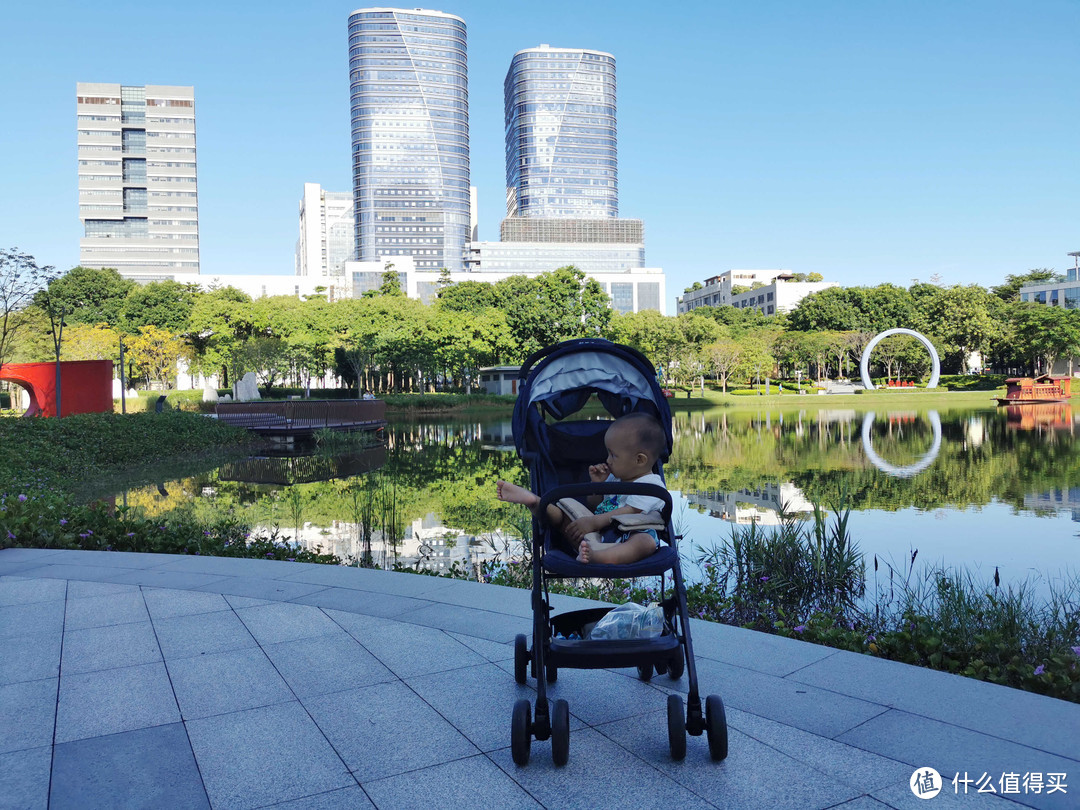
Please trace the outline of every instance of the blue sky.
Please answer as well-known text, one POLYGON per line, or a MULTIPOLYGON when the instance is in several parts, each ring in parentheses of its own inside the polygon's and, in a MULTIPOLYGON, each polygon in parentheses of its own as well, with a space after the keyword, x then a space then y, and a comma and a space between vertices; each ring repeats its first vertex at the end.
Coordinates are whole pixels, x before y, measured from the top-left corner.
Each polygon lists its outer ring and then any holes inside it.
MULTIPOLYGON (((667 270, 669 299, 693 282, 732 268, 788 268, 850 285, 920 280, 991 285, 1032 268, 1073 266, 1066 253, 1080 250, 1080 8, 1078 0, 905 0, 742 0, 738 2, 477 2, 429 5, 463 17, 468 25, 472 180, 479 189, 481 239, 496 239, 504 208, 502 80, 514 51, 540 44, 608 50, 617 58, 621 215, 645 220, 647 264, 667 270)), ((343 191, 351 190, 347 18, 357 6, 323 1, 62 2, 6 4, 0 75, 0 244, 30 252, 42 263, 66 270, 78 262, 74 84, 79 81, 194 85, 196 96, 202 270, 206 273, 292 273, 298 203, 304 181, 343 191)))

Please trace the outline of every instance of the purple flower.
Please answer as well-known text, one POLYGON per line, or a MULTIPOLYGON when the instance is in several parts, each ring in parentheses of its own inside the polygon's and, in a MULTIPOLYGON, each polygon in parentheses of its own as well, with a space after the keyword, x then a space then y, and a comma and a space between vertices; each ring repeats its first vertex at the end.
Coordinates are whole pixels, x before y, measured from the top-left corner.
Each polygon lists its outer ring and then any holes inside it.
POLYGON ((24 502, 27 500, 27 496, 25 494, 21 494, 17 497, 19 502, 24 502))
POLYGON ((1071 648, 1074 653, 1079 657, 1080 657, 1080 646, 1076 646, 1071 648))
POLYGON ((769 581, 770 578, 767 576, 763 576, 759 578, 761 582, 765 582, 769 581))
POLYGON ((268 558, 272 558, 273 557, 273 553, 271 552, 267 552, 266 555, 268 558))
POLYGON ((209 530, 204 530, 204 532, 203 532, 205 536, 209 537, 211 534, 209 530))
POLYGON ((129 532, 125 535, 128 537, 134 537, 135 535, 135 533, 133 532, 129 532))
POLYGON ((11 540, 15 540, 16 536, 9 531, 7 533, 7 539, 11 540))
POLYGON ((62 526, 66 526, 69 522, 65 519, 60 519, 59 521, 59 525, 62 526))
POLYGON ((1042 675, 1045 671, 1044 665, 1040 665, 1034 669, 1034 676, 1042 675))
POLYGON ((799 633, 799 634, 803 633, 806 629, 806 625, 799 625, 795 627, 794 626, 793 630, 795 633, 799 633))

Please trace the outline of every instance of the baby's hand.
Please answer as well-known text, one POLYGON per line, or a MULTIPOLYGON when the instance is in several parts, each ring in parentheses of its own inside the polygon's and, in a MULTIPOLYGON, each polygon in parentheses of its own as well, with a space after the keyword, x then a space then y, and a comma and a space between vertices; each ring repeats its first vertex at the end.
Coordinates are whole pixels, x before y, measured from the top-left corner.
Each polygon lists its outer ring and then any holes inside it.
POLYGON ((600 463, 602 464, 590 465, 589 470, 588 470, 591 481, 595 483, 600 483, 606 481, 610 473, 609 469, 606 463, 600 463))
POLYGON ((579 542, 587 533, 600 530, 602 526, 606 524, 606 516, 602 515, 592 515, 577 519, 571 522, 564 527, 563 532, 568 539, 575 543, 579 542))

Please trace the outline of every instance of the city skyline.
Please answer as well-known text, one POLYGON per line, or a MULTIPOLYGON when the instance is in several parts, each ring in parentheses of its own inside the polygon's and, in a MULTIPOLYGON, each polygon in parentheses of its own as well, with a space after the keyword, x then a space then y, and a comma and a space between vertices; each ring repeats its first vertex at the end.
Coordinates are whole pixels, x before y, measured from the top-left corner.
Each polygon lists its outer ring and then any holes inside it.
MULTIPOLYGON (((465 20, 469 33, 469 91, 472 183, 479 188, 480 239, 495 240, 505 208, 502 80, 514 53, 543 44, 611 52, 619 63, 620 216, 645 220, 650 262, 666 268, 669 302, 687 285, 733 268, 781 267, 850 285, 940 277, 943 283, 999 284, 1007 274, 1044 266, 1065 272, 1068 252, 1080 248, 1076 84, 1080 58, 1068 38, 1080 21, 1080 5, 1066 2, 916 3, 872 9, 856 2, 758 4, 683 3, 659 13, 643 3, 624 3, 616 16, 607 4, 550 3, 543 16, 485 1, 434 5, 465 20)), ((299 9, 276 3, 234 3, 225 8, 194 0, 180 18, 163 8, 107 1, 92 8, 73 3, 9 9, 9 26, 21 33, 4 52, 3 120, 20 122, 0 130, 4 242, 64 271, 78 262, 79 232, 71 97, 78 81, 194 86, 199 102, 200 259, 203 274, 293 272, 296 203, 307 181, 337 192, 351 188, 347 66, 343 28, 353 7, 316 0, 299 9), (257 17, 259 37, 248 35, 257 17)))

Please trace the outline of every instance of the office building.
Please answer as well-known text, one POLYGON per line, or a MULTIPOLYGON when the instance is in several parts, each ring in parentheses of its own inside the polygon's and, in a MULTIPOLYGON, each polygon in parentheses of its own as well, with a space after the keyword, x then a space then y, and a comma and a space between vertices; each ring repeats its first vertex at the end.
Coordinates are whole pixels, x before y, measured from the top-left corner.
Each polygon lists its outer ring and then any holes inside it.
POLYGON ((615 59, 611 54, 592 50, 553 48, 546 44, 515 53, 504 82, 506 145, 507 217, 597 219, 618 218, 618 192, 615 59))
POLYGON ((735 269, 709 278, 703 283, 687 289, 677 300, 677 314, 682 314, 704 306, 733 306, 739 308, 755 308, 767 316, 790 311, 808 294, 838 285, 834 282, 800 280, 803 276, 784 270, 757 270, 735 269))
POLYGON ((374 262, 383 256, 412 256, 418 268, 460 270, 470 226, 470 201, 466 29, 463 19, 440 11, 369 8, 355 11, 349 16, 349 44, 354 198, 357 259, 374 262))
POLYGON ((84 231, 80 243, 80 264, 87 267, 117 269, 122 275, 137 281, 150 281, 165 277, 185 277, 199 274, 199 246, 194 93, 192 87, 77 83, 77 136, 79 215, 84 231))
POLYGON ((305 183, 299 210, 300 232, 296 247, 295 271, 297 276, 309 276, 323 278, 343 278, 345 272, 344 263, 355 258, 356 249, 353 195, 347 192, 328 192, 316 183, 305 183))

